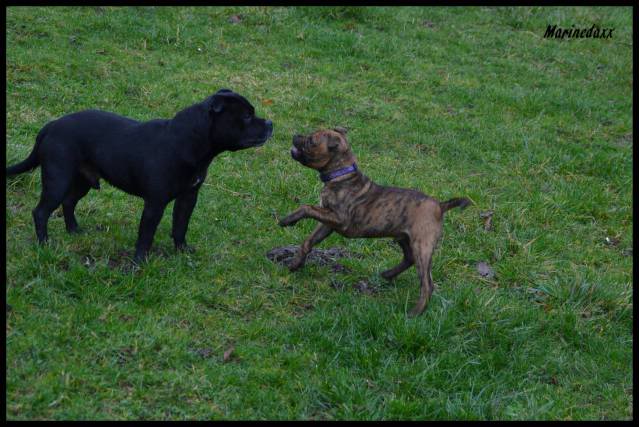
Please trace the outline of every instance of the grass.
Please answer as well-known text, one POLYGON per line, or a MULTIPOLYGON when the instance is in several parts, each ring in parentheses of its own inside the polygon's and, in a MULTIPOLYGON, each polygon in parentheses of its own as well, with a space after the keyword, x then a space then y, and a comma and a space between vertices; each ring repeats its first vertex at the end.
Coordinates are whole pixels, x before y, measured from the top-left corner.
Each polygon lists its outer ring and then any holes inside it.
POLYGON ((48 121, 77 110, 96 107, 140 119, 165 118, 227 86, 251 99, 259 114, 275 122, 275 138, 262 148, 223 154, 213 161, 186 236, 197 252, 181 255, 172 249, 169 209, 159 227, 150 261, 139 270, 129 268, 142 202, 107 185, 80 201, 77 214, 83 235, 67 235, 59 214, 49 224, 51 245, 37 246, 30 212, 39 199, 40 173, 24 174, 6 183, 7 270, 6 361, 6 418, 17 419, 632 419, 633 415, 632 356, 632 32, 630 8, 354 8, 8 7, 7 12, 7 164, 25 159, 40 128, 48 121), (270 248, 300 243, 315 225, 310 220, 282 230, 276 220, 302 203, 316 203, 321 184, 315 173, 294 163, 288 154, 292 135, 322 126, 346 126, 363 172, 380 184, 417 188, 440 199, 467 195, 475 206, 448 214, 432 272, 437 287, 426 313, 414 320, 405 315, 419 294, 414 268, 387 285, 378 274, 401 259, 399 248, 385 240, 349 240, 332 235, 322 247, 341 246, 362 257, 345 260, 350 273, 332 273, 327 267, 309 266, 294 274, 264 257, 270 248), (613 39, 547 40, 542 36, 548 23, 560 25, 615 27, 613 39), (478 275, 478 261, 487 262, 497 273, 491 280, 478 275), (493 231, 486 231, 479 213, 493 209, 493 231), (351 286, 364 279, 378 292, 365 295, 351 286))

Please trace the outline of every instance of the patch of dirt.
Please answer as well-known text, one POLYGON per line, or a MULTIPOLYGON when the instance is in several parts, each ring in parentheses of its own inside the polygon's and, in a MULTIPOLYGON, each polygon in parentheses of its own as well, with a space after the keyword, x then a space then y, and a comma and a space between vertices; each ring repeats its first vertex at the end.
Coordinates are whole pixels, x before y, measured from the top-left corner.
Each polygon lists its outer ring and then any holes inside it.
MULTIPOLYGON (((336 261, 342 258, 350 258, 357 257, 343 248, 337 247, 326 249, 312 249, 306 260, 306 264, 311 264, 330 267, 331 271, 335 273, 343 273, 351 271, 348 268, 336 261)), ((267 258, 273 262, 278 263, 287 267, 292 261, 299 250, 299 246, 291 245, 287 246, 274 248, 266 254, 267 258)))
POLYGON ((633 144, 633 133, 631 132, 626 134, 614 141, 613 142, 614 145, 621 147, 626 147, 630 146, 630 148, 633 144))
POLYGON ((204 348, 192 349, 191 351, 200 357, 205 359, 208 358, 212 357, 214 354, 214 350, 211 348, 208 347, 204 348))
POLYGON ((118 365, 123 365, 127 363, 137 354, 137 350, 131 347, 125 347, 116 351, 116 360, 118 365))
POLYGON ((342 291, 345 287, 346 285, 342 282, 333 278, 331 278, 330 285, 333 288, 339 291, 342 291))
POLYGON ((109 257, 107 264, 110 269, 119 269, 123 271, 130 271, 134 269, 135 265, 132 260, 133 254, 126 251, 121 251, 114 257, 109 257))
POLYGON ((370 284, 369 282, 362 280, 353 285, 353 288, 358 291, 365 294, 370 295, 377 293, 378 289, 370 284))

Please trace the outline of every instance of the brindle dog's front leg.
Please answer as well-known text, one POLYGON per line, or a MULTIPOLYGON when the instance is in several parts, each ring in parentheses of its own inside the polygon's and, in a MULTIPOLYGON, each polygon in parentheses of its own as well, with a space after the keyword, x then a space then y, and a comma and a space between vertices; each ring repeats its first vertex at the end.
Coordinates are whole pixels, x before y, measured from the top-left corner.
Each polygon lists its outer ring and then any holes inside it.
POLYGON ((288 266, 290 271, 295 271, 304 265, 306 258, 308 254, 311 250, 314 245, 318 244, 331 234, 333 230, 327 226, 323 224, 319 224, 310 236, 304 241, 295 257, 292 261, 288 266))
POLYGON ((279 222, 279 226, 292 226, 300 220, 306 218, 312 218, 330 227, 336 227, 341 224, 339 217, 332 211, 326 208, 306 205, 302 205, 302 206, 279 222))

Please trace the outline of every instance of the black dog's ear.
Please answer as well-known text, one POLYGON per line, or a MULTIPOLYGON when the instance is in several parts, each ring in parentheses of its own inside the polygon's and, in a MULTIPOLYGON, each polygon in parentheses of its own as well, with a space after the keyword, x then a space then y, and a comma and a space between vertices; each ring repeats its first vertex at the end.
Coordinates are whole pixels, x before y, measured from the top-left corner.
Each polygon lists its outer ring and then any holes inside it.
POLYGON ((222 111, 224 102, 223 97, 229 94, 233 93, 232 90, 222 88, 212 96, 210 107, 210 113, 219 113, 222 111))
POLYGON ((209 109, 209 113, 219 113, 222 111, 224 102, 221 96, 214 95, 212 98, 209 109))
POLYGON ((223 92, 221 93, 219 92, 217 93, 211 97, 211 105, 209 105, 209 113, 220 113, 224 107, 224 94, 227 92, 223 92))
POLYGON ((348 131, 349 130, 343 127, 335 127, 333 130, 345 136, 347 133, 348 131))

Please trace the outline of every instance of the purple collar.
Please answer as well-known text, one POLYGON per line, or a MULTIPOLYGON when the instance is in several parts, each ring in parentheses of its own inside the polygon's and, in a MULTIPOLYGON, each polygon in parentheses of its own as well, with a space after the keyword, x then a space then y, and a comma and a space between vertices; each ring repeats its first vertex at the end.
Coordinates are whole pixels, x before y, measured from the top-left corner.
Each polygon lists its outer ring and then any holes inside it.
POLYGON ((353 165, 327 173, 320 173, 320 178, 323 182, 327 182, 332 180, 338 177, 354 172, 358 170, 356 164, 354 163, 353 165))

